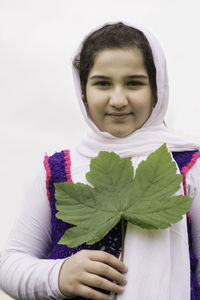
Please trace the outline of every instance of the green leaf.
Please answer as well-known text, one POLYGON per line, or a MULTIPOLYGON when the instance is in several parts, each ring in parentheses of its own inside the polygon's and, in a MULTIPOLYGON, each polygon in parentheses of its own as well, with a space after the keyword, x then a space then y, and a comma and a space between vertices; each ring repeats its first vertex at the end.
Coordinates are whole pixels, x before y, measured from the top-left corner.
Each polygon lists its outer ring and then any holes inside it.
POLYGON ((66 244, 70 247, 75 247, 85 242, 89 245, 100 241, 122 218, 136 225, 146 229, 163 229, 181 220, 183 215, 189 210, 192 199, 186 196, 173 196, 179 190, 182 179, 181 175, 176 173, 177 170, 176 165, 167 149, 166 144, 163 144, 159 149, 149 155, 147 159, 139 164, 134 178, 134 172, 131 161, 127 158, 123 159, 113 152, 109 152, 101 151, 95 159, 91 159, 90 170, 86 175, 87 180, 93 187, 80 183, 75 184, 71 182, 59 183, 55 184, 56 191, 55 195, 56 199, 57 217, 75 226, 67 230, 64 234, 59 243, 66 244))
POLYGON ((118 191, 133 180, 134 172, 133 167, 131 161, 127 158, 121 159, 116 153, 112 152, 101 151, 97 157, 91 160, 90 167, 90 171, 86 175, 87 180, 97 189, 111 191, 118 191))

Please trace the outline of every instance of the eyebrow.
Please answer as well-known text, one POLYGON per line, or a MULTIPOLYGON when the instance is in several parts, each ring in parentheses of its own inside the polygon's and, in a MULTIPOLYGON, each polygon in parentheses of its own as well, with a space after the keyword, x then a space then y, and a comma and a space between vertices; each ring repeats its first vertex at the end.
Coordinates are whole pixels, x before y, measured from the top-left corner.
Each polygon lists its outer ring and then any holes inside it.
MULTIPOLYGON (((134 74, 136 75, 131 75, 124 77, 127 79, 148 79, 148 76, 146 75, 138 74, 134 74)), ((89 79, 93 80, 94 79, 102 79, 106 80, 104 79, 109 80, 110 78, 110 77, 102 75, 93 75, 95 76, 91 76, 89 79)))

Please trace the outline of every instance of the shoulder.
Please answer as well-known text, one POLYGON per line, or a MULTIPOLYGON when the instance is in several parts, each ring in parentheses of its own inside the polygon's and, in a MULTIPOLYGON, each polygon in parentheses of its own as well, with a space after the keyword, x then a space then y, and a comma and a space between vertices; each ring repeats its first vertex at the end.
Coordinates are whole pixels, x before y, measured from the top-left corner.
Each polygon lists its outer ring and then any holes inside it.
POLYGON ((178 152, 172 152, 172 155, 178 166, 181 172, 181 173, 185 173, 189 171, 189 170, 196 162, 200 156, 200 151, 196 150, 192 151, 188 151, 178 152))
POLYGON ((172 153, 173 157, 176 162, 183 177, 183 179, 184 193, 191 196, 195 193, 194 192, 198 186, 200 181, 199 179, 200 173, 200 159, 199 161, 200 155, 200 151, 196 150, 194 151, 174 152, 172 153))
POLYGON ((53 168, 58 167, 64 163, 65 165, 65 162, 69 162, 70 160, 70 150, 61 150, 63 151, 56 152, 53 154, 49 156, 46 153, 44 159, 44 164, 46 171, 50 168, 50 169, 53 168))
POLYGON ((63 150, 56 152, 49 156, 47 153, 45 154, 44 161, 47 161, 45 162, 50 161, 52 163, 53 163, 57 164, 64 159, 69 159, 70 157, 70 151, 68 148, 67 150, 63 150))
POLYGON ((197 151, 192 151, 176 152, 172 153, 173 157, 177 164, 183 177, 183 181, 184 191, 188 196, 194 197, 194 196, 199 189, 200 192, 200 151, 196 150, 197 151))
POLYGON ((70 172, 71 163, 70 154, 70 150, 61 150, 63 151, 55 152, 53 155, 49 156, 46 154, 44 158, 44 165, 46 172, 47 180, 53 179, 51 180, 56 181, 57 181, 56 178, 60 180, 64 179, 69 178, 70 172))
POLYGON ((198 189, 200 192, 200 155, 196 156, 191 161, 190 165, 185 168, 186 175, 186 179, 187 185, 191 188, 189 189, 195 193, 198 189))

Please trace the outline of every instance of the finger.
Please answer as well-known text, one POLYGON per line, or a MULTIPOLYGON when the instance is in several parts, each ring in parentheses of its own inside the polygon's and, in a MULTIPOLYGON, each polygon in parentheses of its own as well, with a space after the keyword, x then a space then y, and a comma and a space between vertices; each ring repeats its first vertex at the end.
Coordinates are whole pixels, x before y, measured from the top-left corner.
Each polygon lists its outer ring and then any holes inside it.
POLYGON ((110 291, 119 294, 123 292, 123 288, 115 283, 107 279, 94 274, 90 274, 88 272, 80 282, 88 286, 93 287, 99 288, 103 290, 110 291))
POLYGON ((105 277, 110 280, 113 281, 114 281, 123 286, 126 285, 126 280, 122 273, 118 272, 117 270, 110 266, 104 263, 93 261, 91 261, 91 262, 87 264, 87 272, 101 276, 105 277))
POLYGON ((89 254, 89 258, 92 260, 102 262, 107 264, 111 266, 115 269, 122 273, 126 273, 128 271, 128 267, 127 269, 126 265, 113 255, 106 252, 104 251, 94 250, 89 254))
POLYGON ((112 296, 108 295, 105 294, 95 290, 90 287, 89 287, 85 285, 80 285, 77 291, 77 295, 81 296, 87 299, 100 300, 112 300, 112 296))

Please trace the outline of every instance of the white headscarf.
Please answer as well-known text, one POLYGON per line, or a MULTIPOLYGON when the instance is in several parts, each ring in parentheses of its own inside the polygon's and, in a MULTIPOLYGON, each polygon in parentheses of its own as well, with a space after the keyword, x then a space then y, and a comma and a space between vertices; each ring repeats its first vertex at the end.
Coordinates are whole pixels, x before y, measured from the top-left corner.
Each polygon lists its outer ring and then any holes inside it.
MULTIPOLYGON (((141 26, 125 24, 138 29, 144 33, 151 47, 153 55, 153 58, 156 69, 157 94, 158 100, 156 105, 154 108, 150 117, 143 126, 126 137, 121 138, 115 137, 108 133, 100 131, 90 118, 82 101, 78 71, 74 67, 73 74, 76 90, 80 107, 83 115, 89 127, 89 129, 86 136, 77 147, 78 152, 83 156, 90 158, 96 157, 101 150, 110 151, 114 151, 122 157, 131 157, 148 155, 150 153, 154 151, 166 141, 169 151, 179 151, 199 149, 199 145, 192 142, 189 142, 170 132, 163 124, 164 117, 167 111, 169 90, 168 81, 166 62, 164 53, 158 41, 154 36, 141 26)), ((78 53, 81 51, 78 48, 78 53)), ((98 27, 94 30, 100 29, 98 27)))
MULTIPOLYGON (((118 300, 184 300, 190 300, 190 267, 186 221, 186 217, 183 220, 176 224, 165 230, 145 230, 129 224, 126 233, 124 262, 128 266, 129 270, 127 274, 128 283, 123 294, 118 296, 118 300)), ((182 151, 199 149, 199 145, 184 140, 170 132, 163 124, 164 117, 166 113, 168 104, 168 81, 165 57, 159 43, 154 36, 141 26, 125 24, 131 26, 143 32, 147 39, 151 47, 156 71, 156 77, 158 101, 149 118, 143 126, 126 137, 121 138, 115 137, 108 133, 100 131, 90 118, 87 113, 81 97, 80 80, 77 70, 73 68, 73 73, 76 90, 81 110, 89 128, 86 136, 71 154, 71 168, 73 181, 87 183, 85 175, 89 170, 90 160, 98 155, 99 151, 114 151, 122 157, 130 157, 135 168, 141 160, 146 158, 149 154, 154 151, 166 141, 169 151, 182 151)), ((178 194, 184 193, 181 189, 178 194)))

